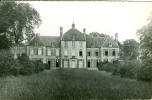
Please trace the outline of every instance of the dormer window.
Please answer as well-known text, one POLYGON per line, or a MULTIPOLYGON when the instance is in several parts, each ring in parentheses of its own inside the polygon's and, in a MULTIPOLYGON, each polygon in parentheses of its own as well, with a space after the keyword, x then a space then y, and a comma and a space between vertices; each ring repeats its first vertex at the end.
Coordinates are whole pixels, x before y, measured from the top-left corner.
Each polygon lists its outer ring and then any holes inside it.
POLYGON ((110 41, 109 43, 109 47, 112 47, 112 43, 110 41))
POLYGON ((72 38, 73 42, 75 40, 75 36, 73 34, 72 38))
POLYGON ((55 44, 53 43, 52 42, 51 47, 55 47, 55 44))
POLYGON ((38 46, 38 41, 35 41, 35 44, 33 45, 38 46))

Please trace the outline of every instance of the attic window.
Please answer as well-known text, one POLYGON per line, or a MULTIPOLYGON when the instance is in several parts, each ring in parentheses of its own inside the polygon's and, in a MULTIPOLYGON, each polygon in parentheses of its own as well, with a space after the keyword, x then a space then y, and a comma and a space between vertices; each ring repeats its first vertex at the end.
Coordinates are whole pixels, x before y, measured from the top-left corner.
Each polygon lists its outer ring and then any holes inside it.
POLYGON ((112 43, 110 41, 109 43, 109 47, 112 47, 112 43))
POLYGON ((51 47, 55 47, 55 44, 53 43, 52 42, 51 47))
POLYGON ((38 46, 38 41, 35 41, 35 46, 38 46))
POLYGON ((72 39, 73 40, 75 40, 75 36, 73 34, 72 39))

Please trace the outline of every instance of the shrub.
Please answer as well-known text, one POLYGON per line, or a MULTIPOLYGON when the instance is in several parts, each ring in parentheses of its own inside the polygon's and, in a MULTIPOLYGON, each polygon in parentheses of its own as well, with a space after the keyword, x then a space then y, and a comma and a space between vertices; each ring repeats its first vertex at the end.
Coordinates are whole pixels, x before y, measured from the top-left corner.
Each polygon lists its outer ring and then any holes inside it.
POLYGON ((45 70, 46 69, 50 69, 50 65, 46 63, 44 65, 45 70))
POLYGON ((138 80, 148 81, 152 81, 152 66, 150 65, 148 66, 143 66, 138 70, 137 77, 138 80))
POLYGON ((2 50, 0 50, 0 76, 14 75, 18 75, 19 73, 19 68, 20 66, 18 60, 14 60, 13 56, 10 51, 2 50))
POLYGON ((35 63, 34 67, 35 65, 35 73, 38 73, 40 71, 44 71, 45 67, 43 63, 39 60, 37 60, 33 63, 35 63))
POLYGON ((140 68, 141 64, 138 60, 133 60, 131 61, 125 61, 121 68, 120 67, 120 72, 119 72, 121 77, 134 78, 136 78, 138 69, 140 68))
POLYGON ((20 69, 20 74, 23 75, 32 75, 34 73, 35 67, 34 69, 35 66, 33 62, 34 61, 31 61, 27 55, 23 53, 20 57, 19 55, 18 58, 20 65, 22 65, 20 69))

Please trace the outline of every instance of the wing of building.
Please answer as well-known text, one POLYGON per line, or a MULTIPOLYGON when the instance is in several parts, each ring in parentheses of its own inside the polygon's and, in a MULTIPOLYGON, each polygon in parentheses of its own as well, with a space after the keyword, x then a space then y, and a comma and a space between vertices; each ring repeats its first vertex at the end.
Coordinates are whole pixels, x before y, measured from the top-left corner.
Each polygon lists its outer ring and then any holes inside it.
POLYGON ((33 60, 42 59, 40 60, 44 62, 42 63, 46 63, 50 64, 50 67, 53 68, 59 67, 64 68, 97 68, 98 63, 102 61, 106 61, 113 62, 113 61, 118 59, 119 57, 118 53, 119 53, 118 39, 118 35, 116 32, 115 37, 115 39, 107 35, 108 36, 100 37, 93 37, 86 34, 86 30, 84 28, 82 33, 79 30, 75 29, 75 25, 73 22, 72 26, 73 27, 63 34, 63 27, 60 27, 60 36, 41 36, 37 34, 33 37, 27 45, 16 45, 11 49, 14 54, 14 57, 18 57, 16 56, 17 54, 26 53, 29 57, 29 58, 33 60))

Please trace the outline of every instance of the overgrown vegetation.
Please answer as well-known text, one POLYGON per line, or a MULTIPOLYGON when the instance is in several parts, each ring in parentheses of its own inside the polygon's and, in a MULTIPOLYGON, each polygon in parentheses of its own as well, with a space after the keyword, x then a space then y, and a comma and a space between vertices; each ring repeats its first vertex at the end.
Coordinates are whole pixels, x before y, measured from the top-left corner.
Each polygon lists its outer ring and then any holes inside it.
POLYGON ((34 73, 39 73, 40 71, 44 71, 45 68, 49 66, 47 64, 43 64, 40 60, 33 61, 29 59, 29 57, 25 54, 23 54, 17 57, 19 58, 15 59, 14 58, 10 51, 5 50, 1 50, 0 53, 0 74, 1 78, 2 76, 15 75, 13 76, 20 75, 32 75, 34 73))
POLYGON ((81 99, 85 100, 92 99, 98 99, 102 100, 104 99, 109 100, 113 100, 134 99, 150 99, 151 97, 152 89, 151 85, 152 83, 147 82, 137 81, 127 79, 123 79, 119 77, 115 76, 112 76, 108 73, 101 71, 90 70, 78 69, 57 69, 55 70, 46 70, 43 72, 38 74, 34 74, 30 76, 8 77, 0 79, 0 100, 59 100, 63 99, 70 100, 74 99, 78 100, 81 99))
POLYGON ((109 61, 105 62, 100 62, 98 68, 100 70, 104 71, 111 72, 112 75, 118 75, 124 78, 129 78, 134 79, 147 81, 151 81, 152 79, 152 73, 151 75, 152 70, 151 66, 144 66, 144 64, 143 64, 137 60, 131 60, 133 61, 128 60, 126 60, 122 62, 116 61, 112 63, 108 62, 109 61))

